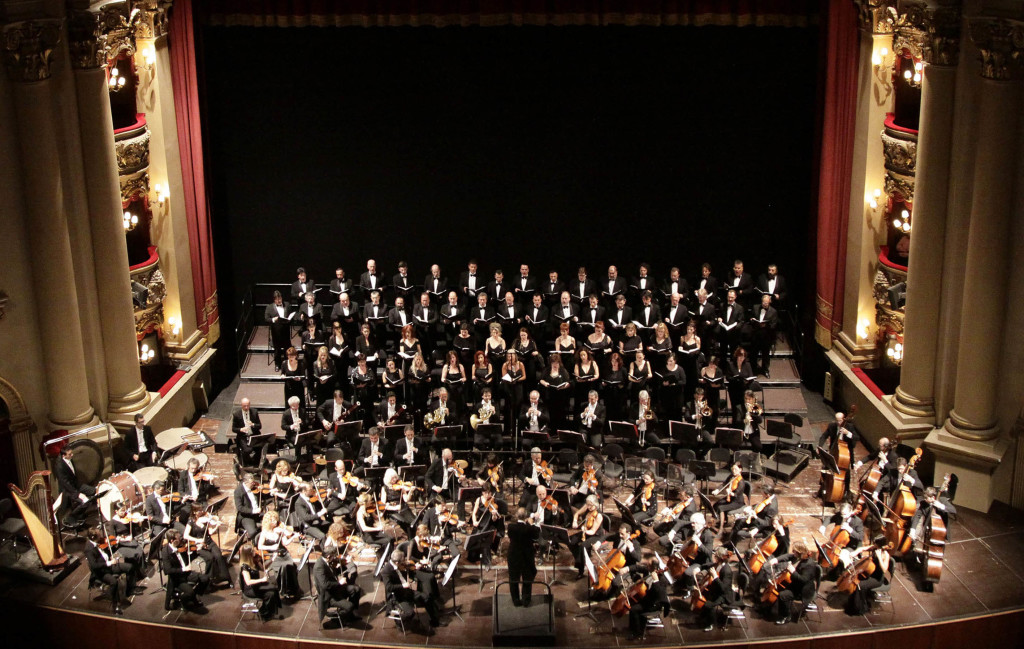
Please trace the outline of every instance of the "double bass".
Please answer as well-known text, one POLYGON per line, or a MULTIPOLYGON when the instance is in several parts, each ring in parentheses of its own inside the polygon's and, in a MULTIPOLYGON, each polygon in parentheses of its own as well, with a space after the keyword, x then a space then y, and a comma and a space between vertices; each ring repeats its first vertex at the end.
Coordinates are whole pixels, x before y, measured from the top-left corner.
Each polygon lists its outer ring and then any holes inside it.
POLYGON ((898 556, 906 553, 911 550, 912 544, 907 528, 911 519, 917 511, 917 501, 911 490, 906 484, 904 477, 909 471, 915 467, 924 452, 919 448, 898 475, 899 483, 897 488, 893 492, 890 502, 886 507, 889 515, 884 528, 884 533, 887 539, 892 546, 892 553, 898 556))
MULTIPOLYGON (((923 542, 925 558, 924 576, 926 581, 933 584, 938 583, 941 577, 947 528, 941 516, 933 506, 926 522, 925 520, 923 533, 919 537, 923 542)), ((944 477, 944 481, 938 491, 939 495, 947 490, 952 475, 947 473, 944 477)))
MULTIPOLYGON (((838 469, 837 473, 823 472, 822 482, 825 503, 837 503, 842 501, 846 492, 846 488, 851 462, 850 448, 841 438, 841 432, 845 428, 840 428, 837 432, 835 440, 829 450, 830 455, 834 458, 838 469)), ((856 414, 857 404, 852 404, 850 408, 844 423, 852 422, 856 414)))

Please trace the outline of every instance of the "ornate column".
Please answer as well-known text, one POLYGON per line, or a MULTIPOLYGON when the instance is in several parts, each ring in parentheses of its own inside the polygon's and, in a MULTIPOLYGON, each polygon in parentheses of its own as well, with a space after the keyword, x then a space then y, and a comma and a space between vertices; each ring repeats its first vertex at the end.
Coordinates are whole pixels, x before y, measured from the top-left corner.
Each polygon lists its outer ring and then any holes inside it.
POLYGON ((897 410, 905 415, 934 418, 934 385, 942 279, 952 135, 953 113, 957 64, 959 56, 960 12, 959 0, 947 0, 941 6, 927 8, 923 14, 927 31, 922 49, 924 60, 916 177, 913 210, 913 232, 910 241, 904 332, 904 354, 900 378, 892 403, 897 410))
POLYGON ((105 71, 107 47, 102 32, 101 14, 89 11, 71 12, 68 31, 71 61, 74 72, 92 241, 108 389, 107 413, 111 414, 136 412, 149 404, 149 396, 141 380, 128 269, 129 264, 122 222, 121 196, 114 150, 114 136, 105 71))
POLYGON ((14 82, 14 104, 17 117, 22 166, 29 223, 26 227, 31 249, 38 315, 50 409, 49 419, 54 428, 74 428, 96 422, 95 412, 89 398, 87 373, 67 216, 64 210, 64 193, 60 171, 60 152, 54 110, 54 96, 50 81, 53 52, 60 42, 60 24, 59 20, 45 19, 14 23, 4 27, 0 43, 7 73, 14 82), (55 317, 53 305, 60 305, 60 317, 55 317))

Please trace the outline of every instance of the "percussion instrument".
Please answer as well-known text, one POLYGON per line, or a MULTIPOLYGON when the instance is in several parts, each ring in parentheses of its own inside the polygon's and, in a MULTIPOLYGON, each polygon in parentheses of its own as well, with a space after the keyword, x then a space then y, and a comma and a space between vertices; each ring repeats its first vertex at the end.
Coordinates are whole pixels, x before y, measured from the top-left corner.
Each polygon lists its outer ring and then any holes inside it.
POLYGON ((179 471, 187 470, 188 462, 193 458, 198 459, 200 472, 208 462, 208 456, 204 453, 198 453, 186 448, 167 460, 164 464, 168 469, 179 471))
POLYGON ((198 432, 186 427, 177 427, 165 430, 155 435, 155 440, 160 448, 165 451, 175 448, 187 443, 194 452, 199 452, 200 450, 214 445, 213 441, 203 432, 198 432))
POLYGON ((169 472, 163 467, 155 466, 144 467, 132 473, 132 474, 147 494, 152 492, 152 486, 155 482, 160 481, 166 482, 169 476, 169 472))
POLYGON ((109 521, 118 508, 118 504, 124 502, 130 509, 143 505, 145 498, 145 491, 132 473, 122 472, 113 475, 97 484, 97 493, 103 493, 97 500, 97 505, 104 520, 109 521))

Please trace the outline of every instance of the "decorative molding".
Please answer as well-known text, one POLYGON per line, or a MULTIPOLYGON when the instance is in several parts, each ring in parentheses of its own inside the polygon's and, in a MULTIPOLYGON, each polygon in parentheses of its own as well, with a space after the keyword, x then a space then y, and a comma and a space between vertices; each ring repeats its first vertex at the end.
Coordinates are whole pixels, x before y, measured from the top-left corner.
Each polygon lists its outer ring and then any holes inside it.
POLYGON ((107 45, 104 37, 100 12, 89 11, 70 11, 69 15, 68 28, 68 45, 71 64, 74 69, 97 69, 105 66, 107 45))
POLYGON ((981 76, 986 79, 995 80, 1010 80, 1013 75, 1012 66, 1019 68, 1024 61, 1024 22, 1002 18, 984 17, 969 18, 969 30, 971 38, 977 48, 981 65, 981 76))
POLYGON ((115 140, 115 147, 116 157, 119 175, 129 175, 147 169, 149 165, 149 150, 150 134, 148 128, 144 128, 137 134, 132 137, 115 140))
POLYGON ((909 51, 914 60, 922 60, 922 52, 927 30, 927 23, 926 4, 921 0, 912 1, 905 1, 899 4, 902 11, 898 16, 895 22, 894 29, 893 51, 898 55, 904 49, 909 51))
POLYGON ((137 197, 149 194, 149 180, 148 171, 143 171, 133 174, 119 175, 122 204, 127 204, 137 197))
POLYGON ((909 176, 913 177, 916 173, 917 140, 913 135, 893 130, 885 127, 881 134, 885 162, 884 165, 887 171, 892 171, 902 176, 909 176))
POLYGON ((915 178, 912 176, 908 176, 886 168, 884 184, 884 190, 887 195, 892 196, 898 196, 903 198, 905 202, 913 203, 914 198, 915 178))
POLYGON ((173 4, 172 0, 137 0, 134 4, 134 8, 139 10, 138 18, 134 24, 135 39, 152 39, 156 40, 166 36, 168 29, 168 12, 173 4))
POLYGON ((11 23, 4 26, 0 43, 6 70, 10 80, 17 82, 31 82, 50 79, 54 51, 61 41, 61 22, 55 19, 43 19, 11 23))
POLYGON ((897 13, 895 8, 896 0, 855 0, 859 10, 859 21, 861 29, 876 35, 893 33, 894 26, 897 18, 897 13))
POLYGON ((128 1, 123 2, 114 2, 104 5, 101 9, 101 17, 102 29, 106 42, 106 56, 108 62, 113 62, 123 55, 133 57, 135 53, 135 41, 132 24, 137 21, 138 14, 132 16, 128 1))
POLYGON ((959 60, 962 18, 961 7, 961 0, 939 0, 936 6, 930 6, 925 9, 927 34, 923 41, 922 54, 924 61, 930 65, 943 66, 956 66, 959 60))

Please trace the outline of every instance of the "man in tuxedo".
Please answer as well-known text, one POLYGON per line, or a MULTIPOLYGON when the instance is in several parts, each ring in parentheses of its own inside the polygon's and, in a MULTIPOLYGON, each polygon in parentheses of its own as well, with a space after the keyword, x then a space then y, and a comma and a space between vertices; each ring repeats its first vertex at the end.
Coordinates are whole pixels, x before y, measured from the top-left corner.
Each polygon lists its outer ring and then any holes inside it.
POLYGON ((397 396, 395 392, 389 390, 381 401, 374 407, 374 421, 383 427, 394 417, 399 417, 399 406, 397 402, 397 396))
POLYGON ((440 266, 436 264, 431 266, 431 274, 424 279, 424 289, 429 295, 430 302, 435 305, 440 304, 448 291, 448 282, 447 278, 442 276, 440 266))
POLYGON ((137 566, 129 563, 119 556, 115 554, 113 549, 109 544, 104 548, 100 548, 99 544, 105 541, 106 534, 96 529, 90 529, 87 535, 87 541, 84 553, 91 575, 91 581, 101 582, 108 585, 113 608, 116 615, 123 615, 121 604, 124 597, 133 595, 136 587, 137 566), (119 576, 123 574, 126 578, 124 593, 121 593, 119 576))
POLYGON ((597 287, 594 281, 588 278, 586 268, 582 266, 578 268, 577 279, 571 283, 568 290, 574 302, 579 303, 585 303, 588 298, 591 294, 597 293, 597 287))
POLYGON ((435 458, 428 469, 425 478, 425 484, 428 494, 441 497, 446 501, 454 500, 458 485, 458 480, 454 474, 453 463, 453 455, 451 449, 445 448, 435 458))
POLYGON ((176 524, 174 520, 174 505, 170 502, 164 502, 162 498, 167 494, 165 481, 157 481, 152 485, 153 491, 146 498, 144 502, 144 510, 150 525, 151 533, 154 538, 173 526, 183 528, 180 523, 176 524))
POLYGON ((661 319, 659 306, 653 302, 653 294, 651 290, 645 290, 641 297, 641 304, 634 313, 634 322, 637 323, 640 335, 644 340, 645 344, 649 344, 654 338, 654 333, 653 328, 661 319))
POLYGON ((754 284, 750 275, 744 272, 744 265, 742 260, 735 259, 731 274, 725 284, 728 289, 736 291, 737 300, 744 308, 749 309, 753 305, 754 284))
POLYGON ((238 526, 242 528, 250 540, 255 544, 261 513, 259 499, 254 492, 258 485, 256 478, 252 474, 244 473, 241 478, 233 493, 233 502, 235 506, 236 514, 239 518, 238 526))
POLYGON ((495 308, 495 314, 498 322, 501 324, 507 346, 511 346, 518 338, 518 331, 519 327, 522 323, 523 314, 521 305, 516 303, 515 298, 512 292, 508 291, 505 295, 503 301, 495 308))
MULTIPOLYGON (((288 409, 283 413, 281 421, 281 428, 285 433, 286 439, 290 444, 294 444, 297 435, 306 429, 305 422, 305 418, 300 408, 300 401, 299 397, 293 396, 287 400, 288 409)), ((296 453, 301 452, 297 448, 296 453)))
POLYGON ((357 611, 363 591, 356 583, 358 571, 354 561, 347 562, 345 569, 340 569, 337 546, 332 545, 325 548, 315 563, 313 569, 313 580, 316 586, 319 619, 321 623, 327 615, 329 608, 336 608, 342 617, 350 621, 359 619, 357 611))
POLYGON ((504 280, 503 270, 499 269, 494 272, 494 280, 488 283, 486 292, 489 302, 493 305, 500 303, 503 299, 505 293, 510 287, 504 280))
POLYGON ((543 303, 543 299, 539 292, 535 292, 533 296, 531 305, 527 307, 523 315, 523 320, 527 325, 531 336, 538 341, 542 341, 547 339, 547 334, 550 330, 549 325, 549 312, 547 307, 543 303))
POLYGON ((232 416, 232 430, 235 435, 235 441, 240 464, 244 466, 254 466, 258 459, 258 454, 250 445, 251 437, 262 434, 262 427, 258 411, 251 407, 250 398, 243 397, 238 408, 234 409, 232 416))
POLYGON ((455 290, 450 290, 447 296, 447 303, 440 308, 440 320, 443 325, 445 336, 450 347, 452 342, 458 331, 464 319, 463 310, 458 301, 458 295, 455 290))
POLYGON ((411 295, 415 288, 408 271, 408 264, 404 261, 400 261, 398 267, 398 273, 393 276, 392 285, 393 283, 395 298, 399 296, 406 298, 411 295))
POLYGON ((312 291, 306 291, 304 299, 299 308, 299 318, 304 331, 307 327, 308 320, 312 320, 316 323, 316 327, 318 331, 323 329, 323 310, 321 305, 316 302, 316 294, 312 291))
POLYGON ((352 280, 345 277, 345 272, 342 267, 338 267, 335 271, 336 274, 334 279, 332 279, 329 290, 332 294, 339 295, 342 293, 350 293, 353 288, 353 284, 352 280))
POLYGON ((637 276, 632 279, 629 287, 634 305, 639 303, 637 296, 642 296, 645 291, 652 291, 656 288, 654 279, 650 275, 650 265, 644 261, 639 267, 637 276))
POLYGON ((290 323, 294 315, 293 311, 284 303, 282 294, 275 290, 273 294, 273 302, 266 307, 264 317, 270 328, 271 340, 274 352, 275 371, 279 373, 286 349, 291 345, 290 341, 291 335, 290 323))
POLYGON ((550 420, 550 416, 547 408, 539 403, 540 394, 536 389, 530 392, 528 401, 522 405, 518 419, 519 429, 522 433, 528 431, 535 432, 546 431, 550 420))
POLYGON ((731 288, 727 293, 727 301, 722 307, 718 320, 718 329, 719 343, 722 348, 722 355, 727 358, 731 356, 734 349, 739 345, 741 329, 744 319, 744 308, 737 302, 738 292, 731 288))
POLYGON ((475 259, 471 259, 468 263, 467 270, 460 273, 459 286, 459 290, 464 300, 472 304, 476 301, 476 296, 478 292, 485 288, 485 284, 482 279, 478 274, 478 265, 475 259))
POLYGON ((670 336, 673 342, 673 347, 679 344, 679 340, 684 333, 690 315, 685 305, 682 302, 681 295, 679 292, 670 294, 669 306, 665 314, 664 321, 668 328, 670 336))
POLYGON ((617 267, 613 265, 608 268, 607 279, 601 283, 600 288, 601 295, 605 302, 610 308, 612 304, 617 304, 617 299, 620 295, 624 297, 627 286, 625 280, 618 276, 617 267))
POLYGON ((436 344, 438 316, 437 309, 431 302, 432 294, 425 291, 420 295, 419 304, 413 311, 413 319, 417 333, 422 345, 424 356, 429 357, 436 344))
POLYGON ((766 273, 759 276, 756 286, 761 293, 770 295, 773 303, 777 309, 784 307, 787 294, 787 288, 785 280, 782 276, 778 274, 778 266, 773 263, 768 265, 766 273))
POLYGON ((693 311, 693 316, 697 324, 697 333, 700 338, 702 351, 705 355, 709 354, 715 337, 717 321, 717 311, 713 304, 709 301, 709 293, 703 288, 698 290, 697 295, 697 301, 693 311))
POLYGON ((625 326, 633 320, 633 313, 629 306, 626 305, 626 296, 620 293, 615 299, 615 307, 608 313, 607 322, 610 335, 617 343, 622 337, 624 332, 625 326))
MULTIPOLYGON (((385 334, 384 323, 388 322, 389 310, 382 302, 380 291, 373 291, 370 295, 370 302, 363 306, 362 320, 370 325, 372 331, 377 340, 384 340, 385 334)), ((346 331, 346 340, 350 345, 354 340, 349 338, 346 331)))
POLYGON ((137 413, 134 418, 135 426, 123 435, 123 463, 127 470, 134 472, 141 468, 155 465, 159 455, 159 450, 156 443, 152 428, 145 423, 145 416, 141 413, 137 413))
POLYGON ((549 277, 548 282, 543 285, 543 287, 538 287, 538 292, 543 292, 543 300, 548 306, 552 306, 558 303, 561 293, 566 290, 564 282, 560 280, 557 271, 552 270, 548 272, 549 277))
POLYGON ((364 475, 367 468, 374 468, 388 466, 390 462, 386 442, 380 438, 379 429, 376 427, 371 427, 367 437, 363 439, 356 459, 356 468, 354 474, 360 476, 364 475))
POLYGON ((536 279, 529 274, 529 266, 526 264, 521 264, 520 269, 520 275, 515 281, 512 289, 516 300, 520 306, 525 306, 532 303, 532 297, 537 290, 537 284, 536 279))
POLYGON ((601 448, 603 444, 603 436, 607 417, 605 404, 599 402, 599 396, 597 390, 589 390, 588 395, 588 402, 582 407, 579 419, 579 432, 585 436, 591 446, 595 448, 601 448))
POLYGON ((317 415, 327 440, 328 446, 333 446, 337 441, 334 431, 336 424, 344 422, 351 416, 350 411, 353 404, 345 400, 342 391, 339 389, 334 391, 333 398, 327 399, 318 406, 317 411, 317 415))
POLYGON ((508 526, 507 533, 509 540, 508 553, 507 557, 511 596, 513 605, 527 607, 531 606, 532 584, 537 572, 535 562, 536 544, 540 537, 540 531, 538 527, 528 523, 528 509, 519 507, 516 512, 515 522, 508 526))
POLYGON ((682 278, 678 267, 672 267, 669 272, 669 277, 662 283, 662 292, 665 296, 664 305, 671 304, 671 296, 674 294, 679 294, 685 299, 690 293, 686 280, 682 278))
POLYGON ((210 581, 209 575, 198 572, 191 569, 191 554, 180 550, 186 545, 181 533, 176 530, 169 530, 166 534, 167 542, 161 552, 161 563, 163 571, 167 579, 167 586, 165 600, 165 610, 171 610, 171 604, 175 597, 179 597, 184 608, 200 613, 205 613, 206 609, 199 598, 206 590, 210 581))
POLYGON ((560 297, 560 304, 553 309, 550 315, 552 322, 551 328, 552 332, 557 332, 562 322, 568 322, 571 330, 579 320, 579 305, 571 301, 569 292, 563 292, 560 297))
POLYGON ((778 315, 776 309, 771 304, 771 294, 763 293, 759 304, 754 307, 753 314, 750 320, 750 325, 752 329, 752 337, 755 363, 760 359, 760 371, 765 377, 769 377, 771 350, 775 341, 778 322, 778 315))
POLYGON ((55 462, 54 469, 61 496, 61 509, 67 512, 63 519, 63 524, 68 527, 76 527, 84 524, 84 518, 91 504, 89 499, 97 493, 92 485, 80 483, 73 461, 74 450, 70 445, 64 447, 61 453, 61 458, 55 462))
POLYGON ((291 522, 296 530, 321 542, 325 536, 325 531, 330 523, 327 510, 324 503, 319 501, 313 503, 312 499, 316 493, 313 485, 306 483, 301 489, 298 498, 294 500, 290 516, 291 522))
POLYGON ((396 341, 400 339, 402 329, 407 325, 413 322, 412 318, 406 310, 404 299, 400 296, 395 298, 395 305, 390 311, 388 315, 388 328, 390 336, 396 341))
POLYGON ((597 294, 591 294, 588 299, 588 304, 580 309, 579 318, 579 323, 582 337, 588 336, 592 333, 597 322, 606 320, 606 309, 600 304, 597 294))
POLYGON ((299 267, 296 272, 297 274, 297 280, 291 284, 291 292, 292 302, 297 305, 305 301, 307 293, 316 291, 315 284, 312 278, 308 278, 304 267, 299 267))
POLYGON ((395 467, 418 465, 426 465, 429 459, 426 447, 416 442, 414 427, 411 424, 405 427, 403 438, 396 442, 393 455, 395 467))
POLYGON ((823 433, 819 438, 818 443, 819 448, 827 450, 831 449, 839 440, 848 446, 849 453, 851 458, 855 458, 855 450, 860 434, 853 422, 847 420, 845 413, 841 412, 836 412, 834 416, 834 421, 828 425, 823 433))
POLYGON ((355 340, 358 334, 359 320, 359 309, 354 306, 348 293, 340 293, 338 303, 333 306, 331 314, 331 321, 340 323, 346 339, 350 343, 355 340))
POLYGON ((363 297, 368 296, 373 290, 381 290, 385 288, 385 282, 382 274, 377 271, 376 263, 374 259, 369 259, 366 266, 368 270, 361 274, 359 284, 363 297))
POLYGON ((466 312, 466 319, 472 323, 472 327, 476 340, 477 348, 482 348, 486 339, 489 335, 489 327, 491 322, 495 320, 496 315, 494 310, 488 303, 488 293, 483 291, 479 291, 476 296, 477 304, 466 312))
POLYGON ((691 299, 699 302, 699 291, 704 290, 711 301, 717 301, 716 293, 718 286, 718 281, 712 274, 712 268, 710 264, 706 262, 701 265, 700 273, 694 281, 692 285, 693 295, 691 299))
POLYGON ((413 588, 414 582, 404 574, 400 568, 407 560, 404 551, 395 549, 392 553, 390 558, 381 569, 379 576, 384 585, 386 600, 399 608, 400 615, 404 623, 410 623, 415 615, 415 607, 422 606, 427 611, 430 627, 436 627, 441 625, 438 602, 433 598, 413 588))

